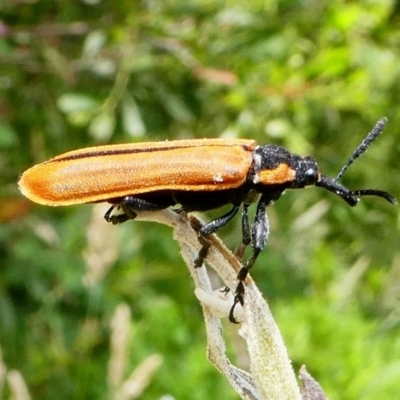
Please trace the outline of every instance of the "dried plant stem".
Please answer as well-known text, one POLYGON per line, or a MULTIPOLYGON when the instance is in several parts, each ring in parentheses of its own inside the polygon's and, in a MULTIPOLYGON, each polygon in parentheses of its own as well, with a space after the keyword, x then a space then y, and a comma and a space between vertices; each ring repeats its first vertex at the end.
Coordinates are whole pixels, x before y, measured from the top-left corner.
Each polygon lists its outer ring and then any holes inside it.
MULTIPOLYGON (((302 397, 282 338, 268 306, 250 276, 246 281, 245 303, 242 312, 238 306, 237 318, 242 322, 239 332, 246 342, 250 361, 250 373, 233 366, 226 355, 225 346, 220 318, 214 315, 227 314, 232 303, 229 299, 225 301, 213 293, 206 268, 194 268, 194 262, 201 247, 196 234, 190 223, 200 223, 196 218, 191 217, 190 221, 170 210, 165 210, 160 212, 140 213, 137 219, 158 222, 171 226, 174 231, 174 237, 180 245, 182 257, 187 265, 196 287, 196 295, 200 298, 203 309, 207 333, 208 347, 208 357, 215 366, 227 379, 230 384, 243 399, 300 400, 302 397)), ((227 287, 234 291, 236 283, 236 274, 241 265, 238 261, 216 236, 212 235, 210 239, 212 243, 205 262, 214 269, 227 287)))

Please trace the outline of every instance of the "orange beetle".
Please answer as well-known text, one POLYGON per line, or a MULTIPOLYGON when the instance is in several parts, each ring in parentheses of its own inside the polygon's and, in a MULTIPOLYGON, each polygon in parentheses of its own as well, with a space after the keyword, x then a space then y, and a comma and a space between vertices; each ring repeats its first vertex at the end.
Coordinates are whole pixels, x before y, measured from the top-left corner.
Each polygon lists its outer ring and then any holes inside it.
MULTIPOLYGON (((23 173, 19 181, 19 188, 26 197, 37 203, 50 206, 60 206, 105 201, 113 204, 104 216, 106 220, 115 224, 135 218, 137 210, 161 210, 179 203, 185 211, 207 211, 231 203, 232 209, 222 216, 204 225, 199 232, 201 238, 219 230, 234 217, 242 205, 243 248, 251 243, 253 254, 238 274, 239 283, 229 318, 234 322, 233 309, 238 302, 243 304, 244 286, 243 282, 267 241, 269 230, 265 207, 277 200, 287 188, 301 188, 314 185, 324 188, 338 195, 351 206, 355 206, 361 196, 369 195, 381 197, 392 203, 397 202, 389 193, 378 190, 349 190, 337 181, 353 161, 358 158, 382 131, 387 121, 382 118, 368 135, 346 163, 336 178, 332 179, 320 174, 316 161, 311 157, 302 157, 273 144, 259 145, 253 140, 235 139, 200 139, 101 146, 77 150, 60 155, 33 167, 23 173), (248 216, 248 206, 258 200, 254 222, 251 229, 248 216), (115 207, 122 209, 123 214, 111 215, 115 207)), ((207 247, 202 240, 203 248, 195 265, 200 266, 207 254, 207 247)))

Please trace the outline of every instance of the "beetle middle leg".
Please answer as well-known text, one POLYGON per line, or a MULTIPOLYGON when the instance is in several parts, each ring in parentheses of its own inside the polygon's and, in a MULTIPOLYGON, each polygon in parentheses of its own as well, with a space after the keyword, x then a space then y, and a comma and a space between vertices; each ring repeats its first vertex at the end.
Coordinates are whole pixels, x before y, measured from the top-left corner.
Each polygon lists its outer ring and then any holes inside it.
POLYGON ((248 210, 249 204, 243 204, 242 219, 242 241, 236 248, 234 253, 236 257, 240 260, 241 260, 247 247, 251 242, 251 232, 248 214, 248 210))
POLYGON ((207 256, 210 245, 209 241, 207 240, 207 236, 218 231, 230 221, 237 213, 241 205, 234 205, 234 207, 228 212, 222 216, 211 221, 207 223, 202 227, 198 231, 199 241, 202 246, 197 257, 195 261, 195 267, 198 268, 203 264, 204 260, 207 256))

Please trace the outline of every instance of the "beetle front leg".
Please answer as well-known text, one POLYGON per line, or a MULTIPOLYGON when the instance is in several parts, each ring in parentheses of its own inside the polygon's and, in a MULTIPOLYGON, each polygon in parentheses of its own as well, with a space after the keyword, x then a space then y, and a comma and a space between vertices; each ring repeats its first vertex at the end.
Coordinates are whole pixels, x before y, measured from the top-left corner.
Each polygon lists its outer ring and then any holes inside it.
POLYGON ((237 322, 234 316, 234 311, 236 304, 240 303, 243 307, 245 288, 244 283, 250 270, 253 266, 258 256, 265 246, 269 235, 269 223, 266 211, 266 206, 272 202, 270 198, 262 196, 258 204, 254 222, 251 233, 251 238, 253 253, 251 257, 245 265, 240 270, 237 276, 238 282, 235 293, 234 302, 229 314, 229 319, 231 322, 238 323, 237 322))
POLYGON ((252 245, 253 253, 251 257, 245 266, 248 272, 253 266, 257 258, 260 253, 264 248, 267 242, 269 235, 270 230, 268 217, 266 212, 266 208, 270 202, 267 203, 260 201, 257 208, 255 219, 252 229, 252 245))

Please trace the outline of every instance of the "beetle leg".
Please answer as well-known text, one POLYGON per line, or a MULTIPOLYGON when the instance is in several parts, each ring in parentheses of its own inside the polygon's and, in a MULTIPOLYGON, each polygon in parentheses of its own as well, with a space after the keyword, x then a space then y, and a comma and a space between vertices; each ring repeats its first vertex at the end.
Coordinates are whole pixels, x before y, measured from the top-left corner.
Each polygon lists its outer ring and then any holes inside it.
POLYGON ((171 204, 167 203, 154 201, 150 201, 143 198, 131 196, 125 196, 118 204, 111 206, 104 216, 107 222, 111 222, 113 224, 117 224, 125 222, 131 219, 135 219, 137 215, 135 211, 152 211, 161 210, 166 208, 171 204), (122 209, 123 213, 118 215, 111 215, 112 211, 118 207, 122 209))
POLYGON ((269 224, 268 217, 266 211, 266 207, 272 202, 269 200, 264 202, 262 198, 258 204, 254 222, 251 234, 251 238, 253 253, 251 257, 248 261, 246 265, 247 270, 250 270, 253 266, 257 258, 260 253, 264 248, 268 239, 269 233, 269 224))
POLYGON ((242 241, 236 249, 234 255, 240 260, 241 260, 244 254, 244 252, 246 248, 251 242, 251 233, 248 214, 248 210, 249 204, 244 204, 243 206, 242 217, 242 241))
POLYGON ((190 218, 189 221, 191 225, 192 228, 197 232, 198 236, 198 240, 202 246, 199 252, 197 257, 194 262, 194 267, 197 268, 201 267, 207 255, 208 251, 208 250, 211 245, 210 241, 205 237, 200 234, 200 231, 202 227, 201 223, 196 219, 194 219, 190 218))
POLYGON ((130 219, 126 213, 122 214, 115 215, 111 215, 114 209, 119 207, 119 205, 112 205, 107 211, 104 216, 104 219, 108 222, 110 222, 115 225, 116 224, 122 223, 125 222, 130 219))
POLYGON ((231 210, 222 216, 211 221, 207 223, 200 229, 199 233, 204 236, 207 236, 218 231, 219 230, 229 222, 237 213, 240 207, 240 203, 239 205, 235 205, 231 210))
POLYGON ((198 239, 200 243, 202 246, 199 252, 197 257, 194 262, 194 268, 198 268, 202 266, 205 259, 207 257, 209 248, 210 248, 211 244, 207 239, 207 238, 203 236, 199 233, 198 239))
POLYGON ((210 244, 207 239, 207 236, 218 231, 230 221, 237 213, 241 205, 235 205, 231 210, 222 216, 211 221, 207 223, 202 227, 198 230, 199 241, 202 246, 197 257, 195 261, 195 266, 196 268, 200 267, 203 263, 205 258, 207 257, 208 251, 210 244))
MULTIPOLYGON (((239 302, 243 307, 245 289, 244 282, 250 270, 253 266, 258 256, 265 246, 269 235, 269 224, 266 212, 266 207, 273 201, 269 196, 263 195, 258 204, 254 222, 251 233, 251 240, 253 252, 251 258, 247 261, 246 265, 241 268, 237 276, 238 282, 235 293, 234 302, 229 313, 229 320, 234 323, 238 323, 237 322, 234 316, 234 309, 239 302)), ((244 235, 244 241, 245 239, 245 233, 244 235)))

